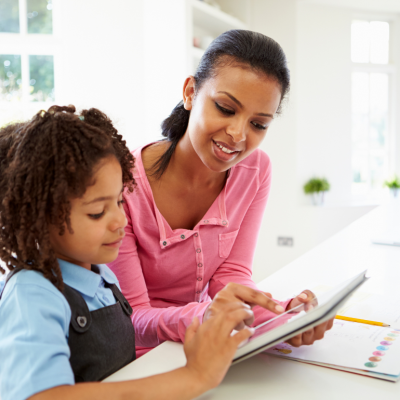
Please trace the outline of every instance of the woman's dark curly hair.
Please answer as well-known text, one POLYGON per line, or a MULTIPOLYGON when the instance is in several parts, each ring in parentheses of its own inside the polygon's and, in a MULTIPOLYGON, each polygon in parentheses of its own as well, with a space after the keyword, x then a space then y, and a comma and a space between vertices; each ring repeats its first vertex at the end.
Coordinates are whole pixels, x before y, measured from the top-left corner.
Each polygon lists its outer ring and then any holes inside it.
MULTIPOLYGON (((53 106, 47 111, 40 111, 29 121, 8 126, 0 130, 0 259, 5 262, 10 271, 17 267, 39 271, 59 289, 63 288, 62 275, 54 252, 50 244, 49 223, 58 227, 60 235, 64 235, 65 227, 73 234, 70 220, 71 207, 69 199, 82 197, 88 186, 93 184, 93 176, 99 161, 110 156, 115 156, 121 165, 124 186, 132 193, 135 184, 132 173, 134 159, 121 136, 106 115, 96 109, 83 110, 80 115, 75 114, 75 107, 71 105, 66 107, 53 106)), ((4 269, 0 267, 0 272, 5 273, 4 269)))

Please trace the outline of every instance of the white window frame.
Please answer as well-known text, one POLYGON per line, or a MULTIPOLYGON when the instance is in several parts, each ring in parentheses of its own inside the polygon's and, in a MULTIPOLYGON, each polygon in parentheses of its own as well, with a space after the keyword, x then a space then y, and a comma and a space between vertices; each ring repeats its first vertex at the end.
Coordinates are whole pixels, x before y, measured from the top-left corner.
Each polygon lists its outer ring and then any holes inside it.
POLYGON ((34 113, 41 109, 47 109, 54 101, 38 102, 33 102, 29 100, 29 55, 44 55, 53 56, 53 64, 55 69, 55 57, 57 45, 54 35, 54 12, 55 2, 53 2, 53 34, 28 34, 27 7, 27 0, 19 0, 19 15, 20 33, 4 33, 0 32, 0 55, 21 55, 21 61, 22 96, 20 101, 0 101, 0 113, 7 112, 13 112, 18 111, 23 119, 31 118, 34 113))
MULTIPOLYGON (((395 61, 396 57, 395 52, 395 46, 398 42, 396 39, 396 32, 399 28, 399 19, 393 15, 387 14, 353 14, 352 21, 356 20, 373 21, 381 21, 388 22, 390 31, 389 42, 389 64, 358 63, 352 62, 350 57, 351 67, 351 75, 354 72, 379 73, 383 73, 388 74, 389 80, 389 99, 388 120, 389 124, 388 131, 388 140, 386 144, 389 168, 389 170, 395 172, 396 164, 396 110, 397 66, 395 61)), ((352 194, 353 199, 357 201, 363 201, 367 199, 376 202, 380 202, 384 200, 385 194, 384 190, 372 190, 369 176, 368 191, 365 195, 358 195, 352 194)), ((353 145, 352 147, 352 155, 353 153, 353 145)), ((352 182, 353 185, 353 177, 352 182)))

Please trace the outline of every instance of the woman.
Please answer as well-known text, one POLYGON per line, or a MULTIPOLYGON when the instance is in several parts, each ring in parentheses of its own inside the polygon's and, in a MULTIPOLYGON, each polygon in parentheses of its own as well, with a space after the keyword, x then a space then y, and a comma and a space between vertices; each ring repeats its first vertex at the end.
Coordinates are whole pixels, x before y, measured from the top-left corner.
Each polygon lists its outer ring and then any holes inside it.
MULTIPOLYGON (((312 301, 312 295, 307 290, 294 299, 279 303, 275 302, 270 295, 259 292, 251 278, 253 257, 258 234, 270 187, 271 167, 269 157, 258 148, 289 90, 290 77, 283 51, 275 41, 261 34, 249 31, 233 30, 220 35, 205 52, 195 75, 186 79, 183 90, 183 99, 162 124, 162 133, 167 139, 133 151, 136 160, 135 179, 137 187, 134 193, 125 195, 125 209, 128 220, 126 235, 118 257, 110 266, 120 280, 122 291, 132 307, 137 343, 145 348, 137 348, 138 356, 165 340, 183 341, 186 328, 196 316, 203 321, 234 303, 242 302, 243 306, 258 305, 254 310, 254 317, 244 321, 237 328, 266 320, 303 302, 312 301)), ((324 332, 333 325, 331 321, 291 340, 292 345, 308 344, 323 337, 324 332)))

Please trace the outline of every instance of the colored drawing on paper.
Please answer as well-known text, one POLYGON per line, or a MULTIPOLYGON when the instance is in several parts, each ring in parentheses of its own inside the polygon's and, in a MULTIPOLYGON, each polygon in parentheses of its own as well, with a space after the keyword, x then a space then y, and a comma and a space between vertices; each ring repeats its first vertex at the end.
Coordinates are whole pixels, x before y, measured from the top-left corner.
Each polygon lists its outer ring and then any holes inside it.
POLYGON ((390 333, 388 334, 386 335, 390 337, 396 338, 399 336, 397 335, 392 333, 390 333))
POLYGON ((364 364, 365 366, 369 368, 373 368, 378 366, 378 364, 374 362, 368 362, 364 364))
POLYGON ((380 344, 385 346, 389 346, 393 344, 392 342, 386 341, 381 341, 380 344))
POLYGON ((386 353, 382 351, 376 351, 372 353, 374 354, 372 355, 377 356, 384 356, 386 353))
POLYGON ((389 337, 385 337, 384 340, 389 341, 394 341, 395 339, 396 338, 389 337))
POLYGON ((376 349, 380 351, 385 351, 389 349, 389 347, 385 346, 377 346, 376 349))
POLYGON ((383 358, 379 357, 373 356, 375 357, 371 357, 370 356, 369 361, 375 362, 378 362, 382 360, 382 359, 383 358))

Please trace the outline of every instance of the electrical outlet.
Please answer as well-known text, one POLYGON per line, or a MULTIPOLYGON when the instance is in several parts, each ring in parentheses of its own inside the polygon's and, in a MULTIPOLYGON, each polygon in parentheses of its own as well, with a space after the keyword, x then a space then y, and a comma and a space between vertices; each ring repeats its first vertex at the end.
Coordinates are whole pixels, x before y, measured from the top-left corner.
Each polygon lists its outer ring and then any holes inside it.
POLYGON ((280 246, 293 247, 294 241, 292 237, 278 237, 278 246, 280 246))

